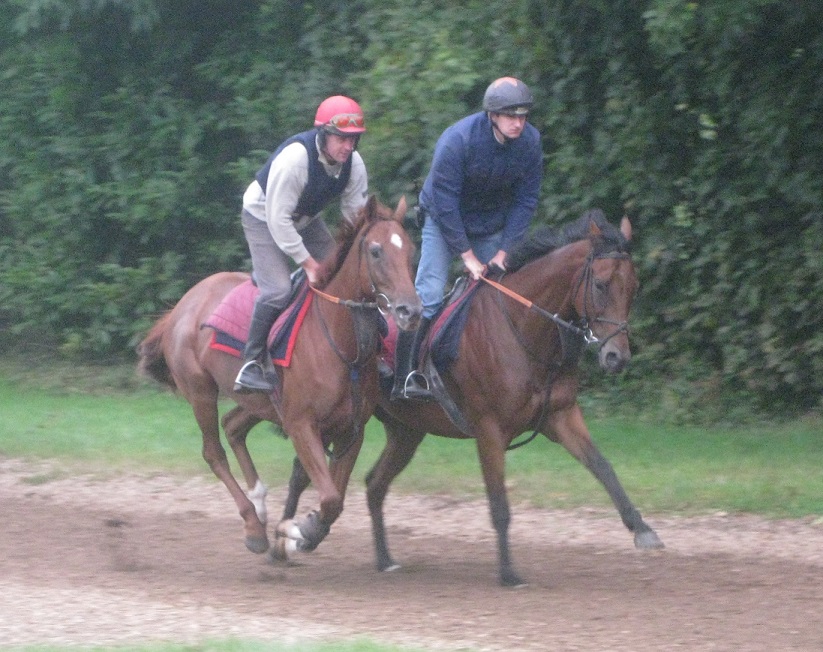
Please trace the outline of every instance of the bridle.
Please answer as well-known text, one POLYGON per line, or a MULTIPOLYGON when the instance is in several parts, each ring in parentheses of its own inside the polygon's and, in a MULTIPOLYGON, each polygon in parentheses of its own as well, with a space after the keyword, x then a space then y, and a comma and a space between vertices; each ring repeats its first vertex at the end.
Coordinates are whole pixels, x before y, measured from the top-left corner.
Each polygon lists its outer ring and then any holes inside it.
MULTIPOLYGON (((375 301, 359 301, 344 299, 328 294, 311 285, 310 287, 313 292, 320 297, 330 302, 350 308, 365 309, 369 310, 376 309, 384 316, 390 315, 393 307, 386 293, 378 292, 377 286, 374 280, 374 275, 367 257, 366 266, 369 277, 370 291, 375 297, 375 301)), ((358 266, 363 259, 367 240, 367 236, 370 231, 377 223, 377 221, 371 223, 361 236, 358 248, 358 266)))
POLYGON ((499 283, 484 276, 480 278, 491 286, 545 318, 553 322, 569 334, 581 337, 586 345, 596 344, 599 351, 612 338, 622 333, 627 333, 629 329, 628 321, 619 322, 601 317, 590 318, 588 314, 588 304, 593 302, 593 285, 594 281, 593 264, 595 260, 604 259, 630 259, 629 254, 624 252, 609 252, 597 254, 592 250, 587 257, 583 270, 577 282, 573 296, 577 295, 582 285, 584 286, 583 309, 583 315, 575 322, 567 321, 557 314, 544 309, 499 283), (603 323, 615 325, 615 330, 602 340, 595 335, 590 326, 594 323, 603 323))
MULTIPOLYGON (((619 322, 601 317, 590 318, 588 312, 588 303, 594 304, 594 276, 593 265, 596 260, 605 259, 631 259, 627 252, 615 251, 598 253, 593 249, 587 256, 583 270, 575 286, 573 297, 583 288, 583 315, 575 322, 567 321, 557 314, 544 309, 499 283, 484 276, 480 278, 497 290, 557 325, 559 329, 563 355, 557 366, 550 365, 546 382, 546 397, 542 404, 541 413, 537 421, 537 426, 529 437, 522 441, 508 444, 507 451, 524 446, 534 440, 539 432, 539 424, 543 423, 549 408, 549 398, 554 375, 567 359, 575 359, 582 351, 579 346, 567 347, 567 335, 581 338, 584 345, 597 345, 598 352, 613 338, 622 333, 627 333, 629 329, 628 321, 619 322), (590 326, 594 323, 602 323, 614 325, 615 329, 603 339, 597 337, 590 326), (573 349, 576 353, 568 355, 567 348, 573 349)), ((531 359, 537 358, 526 346, 507 311, 501 306, 511 329, 523 349, 531 359)))
POLYGON ((365 252, 368 233, 378 222, 374 221, 366 228, 360 237, 358 248, 358 269, 365 256, 371 294, 375 297, 375 301, 370 301, 343 299, 327 293, 313 286, 309 286, 313 293, 326 301, 346 307, 350 312, 353 320, 356 346, 356 352, 353 359, 348 359, 337 345, 321 312, 317 310, 318 319, 328 344, 338 358, 348 369, 351 382, 352 414, 352 435, 339 453, 336 449, 333 453, 328 444, 325 453, 332 459, 341 459, 357 440, 359 432, 358 425, 361 419, 362 396, 361 387, 361 371, 368 361, 376 355, 378 348, 378 322, 375 310, 385 317, 392 312, 393 306, 387 295, 378 291, 371 264, 365 252))
POLYGON ((604 259, 612 259, 625 260, 630 258, 629 253, 615 251, 596 254, 593 249, 587 257, 585 266, 575 289, 574 295, 575 297, 584 283, 583 314, 579 322, 579 326, 569 325, 569 329, 581 333, 587 345, 597 344, 598 351, 613 338, 623 333, 628 333, 629 327, 628 321, 619 322, 601 317, 588 318, 588 305, 594 302, 593 291, 594 279, 593 264, 595 260, 604 259), (613 325, 615 329, 606 337, 602 340, 593 334, 590 323, 601 323, 613 325))

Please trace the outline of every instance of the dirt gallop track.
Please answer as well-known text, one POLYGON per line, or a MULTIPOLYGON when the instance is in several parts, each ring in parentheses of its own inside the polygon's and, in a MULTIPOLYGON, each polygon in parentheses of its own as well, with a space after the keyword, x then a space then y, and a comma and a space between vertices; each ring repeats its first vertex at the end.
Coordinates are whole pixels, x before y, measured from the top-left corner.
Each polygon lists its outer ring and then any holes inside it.
MULTIPOLYGON (((380 575, 374 570, 369 525, 362 492, 354 486, 343 515, 319 550, 288 565, 274 565, 244 550, 241 523, 223 486, 199 479, 181 482, 168 477, 128 477, 105 481, 61 475, 53 465, 36 465, 0 458, 0 646, 35 644, 123 645, 152 641, 190 642, 234 638, 295 642, 362 638, 431 650, 709 650, 748 651, 823 650, 823 524, 818 520, 768 522, 755 518, 718 515, 690 519, 646 516, 668 547, 660 553, 637 552, 616 516, 607 511, 538 511, 515 507, 512 534, 514 562, 530 586, 514 590, 497 587, 494 539, 484 503, 391 495, 387 509, 390 541, 401 571, 380 575)), ((269 496, 270 513, 276 518, 284 492, 275 489, 269 496)), ((302 505, 310 507, 313 496, 309 491, 302 505)))

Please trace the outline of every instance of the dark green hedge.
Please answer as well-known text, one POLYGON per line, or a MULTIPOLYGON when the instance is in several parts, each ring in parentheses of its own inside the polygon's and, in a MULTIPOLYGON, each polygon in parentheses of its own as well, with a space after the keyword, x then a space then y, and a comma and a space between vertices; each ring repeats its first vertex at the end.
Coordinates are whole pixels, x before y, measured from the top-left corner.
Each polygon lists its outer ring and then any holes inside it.
POLYGON ((636 260, 643 283, 632 323, 636 357, 625 383, 650 378, 685 405, 726 394, 773 412, 820 408, 823 391, 823 187, 823 14, 812 0, 718 0, 698 3, 675 0, 483 0, 408 3, 392 0, 309 2, 280 1, 108 0, 28 2, 0 1, 0 322, 18 344, 34 343, 78 355, 116 356, 129 351, 149 323, 193 282, 214 271, 245 266, 247 254, 238 219, 240 198, 252 173, 282 138, 309 125, 318 101, 332 93, 356 96, 366 110, 369 130, 361 145, 373 189, 389 204, 424 177, 435 140, 445 125, 478 108, 487 83, 497 76, 514 73, 533 87, 538 103, 531 119, 545 137, 545 176, 539 221, 563 222, 596 204, 615 220, 627 212, 636 226, 636 260))

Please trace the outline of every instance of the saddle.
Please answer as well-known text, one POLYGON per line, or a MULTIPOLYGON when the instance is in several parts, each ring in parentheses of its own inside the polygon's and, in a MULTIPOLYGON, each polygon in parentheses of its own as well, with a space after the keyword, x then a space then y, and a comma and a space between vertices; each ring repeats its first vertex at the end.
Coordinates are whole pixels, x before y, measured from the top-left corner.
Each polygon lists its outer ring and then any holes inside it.
MULTIPOLYGON (((210 348, 241 358, 248 335, 254 303, 260 291, 251 278, 234 288, 223 300, 201 327, 213 329, 210 348)), ((314 296, 310 291, 304 274, 299 271, 292 275, 292 289, 288 305, 274 322, 268 337, 268 348, 274 364, 283 367, 290 366, 292 353, 297 335, 314 296)))
MULTIPOLYGON (((417 359, 411 362, 426 375, 430 390, 450 419, 464 434, 469 435, 469 427, 462 413, 446 389, 440 374, 446 371, 457 358, 460 339, 465 326, 472 300, 480 285, 479 281, 471 280, 466 276, 461 276, 455 283, 440 309, 432 319, 429 330, 420 346, 417 359)), ((397 328, 392 320, 387 325, 387 334, 383 342, 382 360, 386 368, 394 369, 394 356, 397 334, 397 328)))

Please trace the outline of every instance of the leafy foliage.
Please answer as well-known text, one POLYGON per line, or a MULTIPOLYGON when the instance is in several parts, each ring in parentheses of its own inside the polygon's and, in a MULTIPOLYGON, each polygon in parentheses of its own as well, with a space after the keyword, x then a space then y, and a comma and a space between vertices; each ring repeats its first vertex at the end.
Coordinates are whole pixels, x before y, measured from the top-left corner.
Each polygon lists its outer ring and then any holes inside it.
POLYGON ((808 0, 729 0, 698 3, 675 0, 500 0, 295 2, 265 0, 237 3, 154 0, 0 0, 0 75, 0 322, 23 342, 46 344, 69 354, 117 355, 127 351, 156 314, 171 305, 193 282, 214 271, 245 266, 247 254, 238 219, 240 197, 253 173, 282 138, 309 126, 319 100, 337 92, 357 97, 366 110, 369 130, 361 145, 373 190, 391 203, 425 176, 435 141, 445 126, 478 108, 488 81, 507 73, 527 80, 538 101, 530 119, 544 135, 545 176, 538 222, 564 222, 597 205, 615 220, 624 212, 633 219, 642 289, 634 316, 635 363, 623 383, 657 377, 648 400, 674 401, 693 414, 707 400, 726 394, 771 411, 820 409, 823 392, 823 339, 819 315, 823 299, 823 123, 823 14, 808 0))

